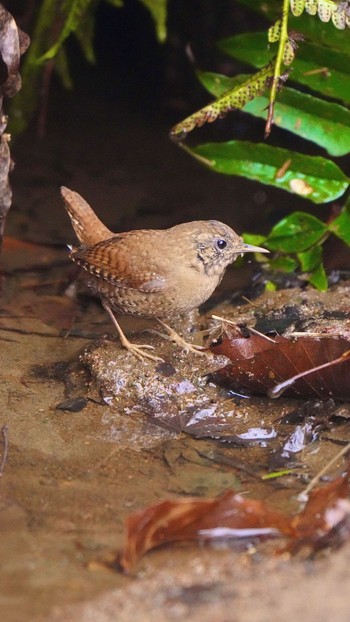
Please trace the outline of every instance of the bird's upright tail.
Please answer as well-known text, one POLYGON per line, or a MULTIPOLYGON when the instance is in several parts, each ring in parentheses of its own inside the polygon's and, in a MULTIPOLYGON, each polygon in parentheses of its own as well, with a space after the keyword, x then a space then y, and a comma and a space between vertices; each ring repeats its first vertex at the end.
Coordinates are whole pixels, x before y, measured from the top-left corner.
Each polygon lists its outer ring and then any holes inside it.
POLYGON ((73 228, 79 241, 82 246, 91 246, 97 243, 113 237, 115 234, 108 229, 99 219, 89 204, 76 192, 62 186, 61 189, 61 194, 65 204, 66 209, 70 217, 73 228))

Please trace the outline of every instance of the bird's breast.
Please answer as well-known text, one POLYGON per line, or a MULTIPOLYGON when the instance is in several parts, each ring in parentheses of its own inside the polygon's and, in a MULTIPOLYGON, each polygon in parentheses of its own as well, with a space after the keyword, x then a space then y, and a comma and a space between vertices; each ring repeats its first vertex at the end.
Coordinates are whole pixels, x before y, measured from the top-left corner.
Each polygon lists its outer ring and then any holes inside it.
POLYGON ((156 292, 145 291, 135 288, 119 286, 102 279, 93 279, 91 283, 94 292, 102 298, 106 299, 114 310, 131 316, 168 318, 186 313, 197 308, 210 297, 218 283, 219 278, 210 278, 187 269, 179 272, 176 277, 172 275, 165 279, 164 289, 156 292))

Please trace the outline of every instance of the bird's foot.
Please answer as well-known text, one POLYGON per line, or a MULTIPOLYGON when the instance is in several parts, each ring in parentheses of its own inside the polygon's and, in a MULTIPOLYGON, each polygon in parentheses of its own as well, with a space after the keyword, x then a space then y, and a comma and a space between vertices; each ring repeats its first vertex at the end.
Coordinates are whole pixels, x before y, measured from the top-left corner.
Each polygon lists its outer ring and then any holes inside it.
POLYGON ((110 317, 118 332, 122 346, 135 356, 137 358, 142 361, 146 358, 152 360, 156 362, 164 362, 164 360, 157 356, 147 353, 143 351, 149 349, 154 350, 153 346, 146 344, 134 344, 129 341, 122 330, 117 321, 109 304, 104 300, 102 300, 102 304, 105 309, 110 317))
POLYGON ((146 344, 132 344, 123 334, 123 339, 120 335, 121 345, 137 358, 142 361, 146 358, 156 362, 165 362, 162 358, 143 351, 149 349, 154 350, 153 346, 146 344))
POLYGON ((166 334, 155 331, 151 332, 155 332, 163 338, 172 341, 178 345, 187 352, 191 352, 198 355, 206 356, 207 354, 204 347, 199 345, 192 344, 188 342, 183 338, 173 329, 158 318, 156 319, 166 331, 166 334))

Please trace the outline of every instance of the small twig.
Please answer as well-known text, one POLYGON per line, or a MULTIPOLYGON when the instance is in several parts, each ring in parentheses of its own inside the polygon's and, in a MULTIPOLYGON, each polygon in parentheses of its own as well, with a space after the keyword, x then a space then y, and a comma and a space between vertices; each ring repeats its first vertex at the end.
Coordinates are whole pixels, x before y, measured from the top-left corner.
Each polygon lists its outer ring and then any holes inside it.
MULTIPOLYGON (((325 338, 329 338, 330 334, 329 333, 309 332, 300 332, 296 331, 289 334, 288 337, 292 338, 293 337, 300 337, 325 338)), ((332 333, 331 336, 333 338, 342 336, 341 333, 332 333)))
POLYGON ((318 473, 314 476, 307 486, 298 496, 298 500, 304 502, 308 500, 309 494, 313 488, 318 482, 323 475, 327 472, 332 465, 350 450, 350 441, 346 446, 341 449, 318 473))
POLYGON ((322 68, 318 68, 311 70, 303 72, 303 75, 306 76, 314 75, 319 74, 319 73, 324 74, 325 77, 329 77, 331 75, 328 67, 320 67, 322 68))
POLYGON ((259 305, 254 302, 247 297, 243 295, 242 294, 242 299, 254 307, 259 308, 259 305))
MULTIPOLYGON (((253 334, 257 335, 265 339, 270 342, 275 343, 276 343, 274 339, 271 338, 257 330, 248 326, 245 326, 246 330, 247 330, 253 334)), ((213 314, 211 317, 213 319, 218 320, 224 323, 238 327, 237 322, 227 319, 224 318, 213 314)))
POLYGON ((8 449, 9 445, 8 440, 8 427, 6 424, 2 426, 1 430, 1 434, 2 436, 4 449, 3 450, 3 455, 2 460, 0 466, 0 478, 3 476, 5 465, 7 461, 8 453, 8 449))
POLYGON ((253 334, 254 334, 270 342, 275 344, 276 342, 273 338, 269 337, 266 335, 255 329, 251 327, 247 326, 246 329, 253 334))
POLYGON ((289 168, 292 162, 292 159, 287 159, 283 164, 278 170, 275 175, 275 179, 277 180, 282 178, 285 174, 289 168))
POLYGON ((298 380, 312 373, 320 371, 329 367, 337 365, 342 363, 350 359, 350 350, 348 350, 343 353, 336 359, 334 359, 318 366, 315 366, 309 369, 299 373, 276 385, 268 390, 268 397, 272 398, 272 399, 280 397, 283 392, 298 380))
POLYGON ((211 318, 228 324, 233 325, 236 327, 237 327, 237 322, 235 322, 233 321, 222 317, 214 314, 213 315, 212 313, 211 318))

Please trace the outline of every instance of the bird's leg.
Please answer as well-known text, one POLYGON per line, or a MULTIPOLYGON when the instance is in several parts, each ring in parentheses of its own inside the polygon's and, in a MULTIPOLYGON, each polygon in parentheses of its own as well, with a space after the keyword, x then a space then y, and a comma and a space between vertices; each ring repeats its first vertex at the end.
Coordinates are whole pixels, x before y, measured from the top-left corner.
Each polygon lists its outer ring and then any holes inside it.
POLYGON ((206 355, 206 352, 202 351, 206 349, 203 346, 195 345, 188 342, 183 338, 173 329, 158 318, 156 318, 158 322, 166 330, 167 334, 159 333, 156 331, 162 338, 168 339, 174 342, 178 345, 183 349, 190 352, 201 355, 206 355))
POLYGON ((143 350, 148 349, 154 349, 154 347, 150 345, 144 344, 132 344, 127 338, 123 332, 113 313, 111 308, 108 303, 104 300, 102 300, 102 305, 107 312, 111 319, 118 332, 122 346, 125 348, 140 360, 142 361, 145 358, 152 359, 150 360, 164 362, 162 358, 152 355, 143 351, 143 350))

